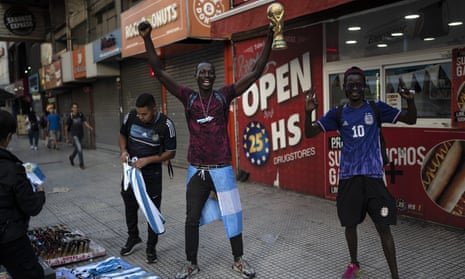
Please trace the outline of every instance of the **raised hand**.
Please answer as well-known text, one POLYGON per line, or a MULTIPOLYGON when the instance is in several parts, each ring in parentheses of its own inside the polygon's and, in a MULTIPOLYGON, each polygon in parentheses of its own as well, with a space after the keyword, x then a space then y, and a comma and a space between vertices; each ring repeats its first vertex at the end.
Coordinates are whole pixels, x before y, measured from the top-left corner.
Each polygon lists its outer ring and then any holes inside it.
POLYGON ((310 112, 314 110, 318 107, 318 102, 316 98, 316 89, 312 87, 308 90, 303 92, 304 96, 305 96, 304 101, 304 110, 310 112))
POLYGON ((139 23, 138 28, 139 34, 141 37, 145 37, 150 36, 150 34, 152 30, 151 24, 147 21, 142 21, 144 22, 139 23))
POLYGON ((411 89, 401 88, 399 93, 401 96, 403 98, 407 100, 413 100, 415 95, 415 90, 411 89))

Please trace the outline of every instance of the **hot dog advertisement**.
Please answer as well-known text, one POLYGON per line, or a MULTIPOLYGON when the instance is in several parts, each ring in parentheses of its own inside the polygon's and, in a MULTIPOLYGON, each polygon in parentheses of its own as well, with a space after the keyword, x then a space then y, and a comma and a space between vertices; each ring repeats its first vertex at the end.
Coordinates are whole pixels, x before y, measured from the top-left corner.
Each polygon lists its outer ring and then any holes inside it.
POLYGON ((431 200, 444 210, 454 215, 465 216, 465 140, 447 140, 436 145, 428 152, 421 170, 422 183, 425 190, 431 200))

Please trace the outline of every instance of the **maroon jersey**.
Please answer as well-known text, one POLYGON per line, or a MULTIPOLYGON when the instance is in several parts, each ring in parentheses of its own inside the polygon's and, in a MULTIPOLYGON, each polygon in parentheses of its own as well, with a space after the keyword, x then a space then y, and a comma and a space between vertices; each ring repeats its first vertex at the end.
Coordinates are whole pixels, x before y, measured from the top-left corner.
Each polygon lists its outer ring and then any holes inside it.
POLYGON ((235 96, 235 90, 234 85, 229 85, 216 90, 208 98, 202 98, 199 93, 185 86, 180 86, 179 90, 174 95, 184 104, 187 123, 190 133, 187 161, 191 164, 196 165, 210 165, 227 164, 231 163, 231 156, 230 145, 227 126, 228 122, 229 107, 231 102, 235 96))

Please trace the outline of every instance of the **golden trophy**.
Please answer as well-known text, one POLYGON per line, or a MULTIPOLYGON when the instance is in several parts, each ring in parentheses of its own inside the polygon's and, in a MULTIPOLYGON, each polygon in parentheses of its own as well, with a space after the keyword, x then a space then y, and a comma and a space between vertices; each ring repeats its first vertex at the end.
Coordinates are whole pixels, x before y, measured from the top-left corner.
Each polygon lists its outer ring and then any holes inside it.
POLYGON ((279 3, 275 2, 275 3, 269 5, 267 11, 268 18, 273 26, 274 36, 273 38, 272 49, 276 50, 285 49, 287 48, 287 45, 285 41, 283 36, 284 18, 284 7, 279 3))

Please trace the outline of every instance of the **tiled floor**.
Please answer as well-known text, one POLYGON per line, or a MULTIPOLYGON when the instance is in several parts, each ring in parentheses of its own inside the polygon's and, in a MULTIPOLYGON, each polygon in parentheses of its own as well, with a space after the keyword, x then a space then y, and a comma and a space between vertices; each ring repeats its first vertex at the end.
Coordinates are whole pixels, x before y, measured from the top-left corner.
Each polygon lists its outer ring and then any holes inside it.
MULTIPOLYGON (((348 255, 343 232, 337 219, 334 202, 252 183, 239 183, 244 216, 244 236, 245 256, 256 269, 258 278, 294 278, 298 279, 317 278, 340 278, 348 262, 348 255)), ((117 153, 103 150, 85 150, 84 155, 87 169, 83 170, 69 165, 68 156, 72 147, 62 144, 60 150, 49 150, 42 146, 37 152, 29 150, 25 137, 19 137, 12 144, 13 151, 23 160, 38 162, 47 176, 47 203, 43 211, 31 220, 31 227, 38 227, 65 223, 71 228, 80 230, 107 250, 107 256, 119 256, 120 247, 125 243, 127 237, 120 191, 121 168, 117 153)), ((434 278, 465 279, 465 230, 445 227, 401 217, 398 225, 391 228, 396 242, 398 262, 401 278, 407 279, 434 278)), ((172 278, 184 261, 185 169, 175 168, 175 176, 172 181, 165 174, 163 190, 162 213, 166 219, 166 233, 161 236, 157 247, 158 263, 150 265, 145 263, 145 247, 143 246, 131 255, 124 258, 130 263, 141 267, 156 274, 162 278, 172 278)), ((229 242, 225 235, 221 221, 201 227, 200 235, 199 264, 201 272, 193 278, 227 279, 241 277, 231 270, 232 257, 229 242)), ((377 234, 371 222, 368 218, 359 228, 359 258, 363 271, 363 278, 390 278, 388 269, 377 234)), ((139 214, 139 227, 144 243, 146 238, 146 226, 143 215, 139 214)))

